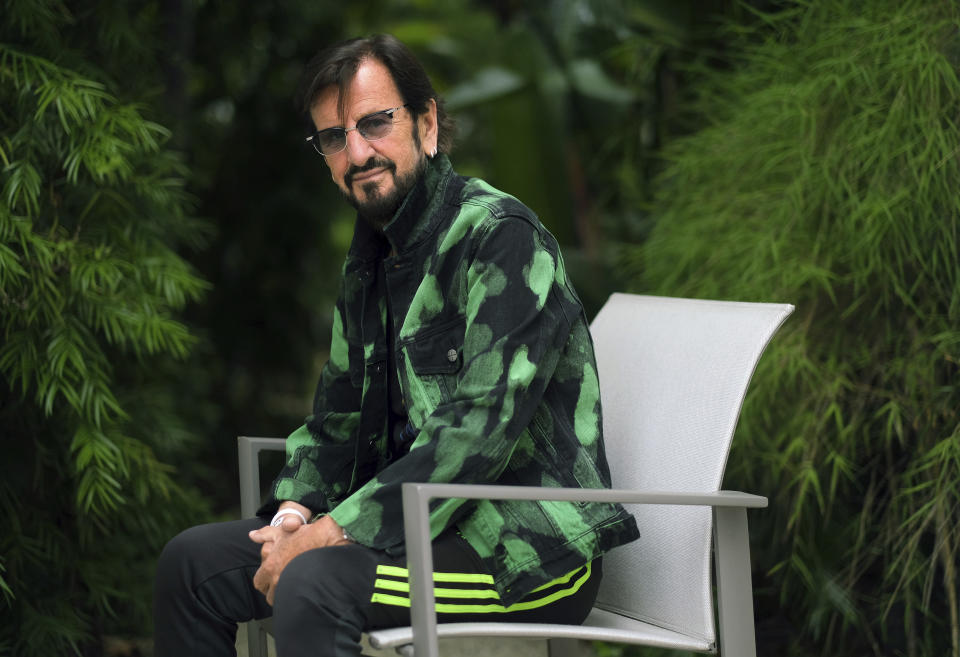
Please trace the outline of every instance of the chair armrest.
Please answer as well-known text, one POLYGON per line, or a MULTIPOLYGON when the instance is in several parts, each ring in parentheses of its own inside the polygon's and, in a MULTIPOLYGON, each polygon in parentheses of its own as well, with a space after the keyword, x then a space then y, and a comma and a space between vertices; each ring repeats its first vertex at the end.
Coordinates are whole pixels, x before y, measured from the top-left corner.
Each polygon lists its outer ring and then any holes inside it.
POLYGON ((620 489, 593 489, 435 483, 403 483, 402 488, 405 539, 409 574, 414 650, 417 657, 439 657, 434 594, 430 579, 432 568, 432 553, 430 549, 429 501, 437 498, 614 502, 640 504, 689 505, 734 508, 763 508, 767 506, 768 498, 735 491, 699 492, 643 491, 620 489))
POLYGON ((601 502, 617 502, 621 503, 763 508, 769 503, 766 497, 735 491, 690 492, 686 491, 640 491, 633 489, 595 489, 442 483, 404 483, 402 487, 404 498, 411 494, 425 502, 437 498, 564 501, 601 502))
POLYGON ((271 438, 239 436, 238 441, 238 454, 241 507, 241 518, 253 518, 260 504, 260 488, 259 455, 260 451, 284 451, 286 440, 282 438, 271 438))

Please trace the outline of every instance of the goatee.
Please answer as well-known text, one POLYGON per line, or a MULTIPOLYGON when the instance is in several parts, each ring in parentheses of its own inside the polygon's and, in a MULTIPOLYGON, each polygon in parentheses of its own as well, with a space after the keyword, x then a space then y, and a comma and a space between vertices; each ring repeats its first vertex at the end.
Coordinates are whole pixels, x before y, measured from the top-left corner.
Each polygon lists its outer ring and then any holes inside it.
POLYGON ((395 163, 386 159, 371 158, 361 166, 349 168, 344 177, 346 191, 342 190, 345 198, 357 211, 357 216, 377 230, 381 230, 390 222, 404 200, 426 170, 426 157, 421 157, 414 169, 405 175, 398 176, 395 163), (384 168, 393 180, 393 187, 388 193, 381 193, 381 183, 371 182, 360 185, 367 200, 361 201, 352 191, 352 179, 354 175, 377 168, 384 168))

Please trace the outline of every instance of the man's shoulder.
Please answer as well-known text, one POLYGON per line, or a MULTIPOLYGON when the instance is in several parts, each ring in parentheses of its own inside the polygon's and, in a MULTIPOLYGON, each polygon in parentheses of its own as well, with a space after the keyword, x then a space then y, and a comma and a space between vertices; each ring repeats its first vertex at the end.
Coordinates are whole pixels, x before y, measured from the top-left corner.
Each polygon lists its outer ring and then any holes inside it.
POLYGON ((494 218, 500 218, 508 216, 518 216, 539 223, 534 212, 514 196, 495 187, 483 179, 477 178, 465 178, 460 197, 461 206, 478 207, 487 211, 494 218))
POLYGON ((448 243, 466 238, 475 243, 496 235, 506 236, 517 235, 517 231, 530 232, 537 235, 537 242, 552 241, 552 236, 534 211, 514 196, 497 188, 481 178, 461 178, 463 184, 458 194, 456 214, 448 225, 448 230, 445 239, 448 243))

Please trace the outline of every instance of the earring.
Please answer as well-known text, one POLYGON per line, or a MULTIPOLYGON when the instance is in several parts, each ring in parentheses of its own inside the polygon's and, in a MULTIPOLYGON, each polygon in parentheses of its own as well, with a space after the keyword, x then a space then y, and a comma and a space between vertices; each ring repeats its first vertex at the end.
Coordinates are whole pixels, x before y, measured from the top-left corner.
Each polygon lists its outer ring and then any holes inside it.
POLYGON ((429 156, 431 158, 435 157, 437 155, 437 151, 438 152, 436 147, 434 147, 431 152, 429 156))

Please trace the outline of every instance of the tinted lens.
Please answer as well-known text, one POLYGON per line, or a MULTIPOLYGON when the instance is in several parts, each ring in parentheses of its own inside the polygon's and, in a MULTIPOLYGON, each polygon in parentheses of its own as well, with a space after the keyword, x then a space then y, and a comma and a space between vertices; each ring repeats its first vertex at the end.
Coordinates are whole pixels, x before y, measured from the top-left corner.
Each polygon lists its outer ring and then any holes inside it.
POLYGON ((384 112, 375 114, 362 118, 357 124, 357 128, 360 133, 365 139, 372 140, 380 139, 388 135, 393 125, 392 116, 384 112))
POLYGON ((338 128, 331 128, 315 133, 314 143, 318 146, 321 153, 328 154, 332 154, 340 151, 345 147, 346 135, 345 130, 338 128))
POLYGON ((348 130, 341 128, 331 128, 315 133, 311 142, 316 150, 325 155, 333 155, 343 150, 346 146, 346 135, 348 131, 356 129, 367 141, 374 141, 385 137, 390 133, 393 123, 393 113, 402 108, 398 107, 369 115, 362 118, 358 121, 355 127, 348 130))

